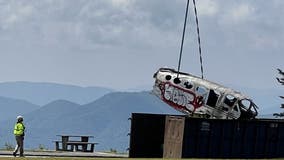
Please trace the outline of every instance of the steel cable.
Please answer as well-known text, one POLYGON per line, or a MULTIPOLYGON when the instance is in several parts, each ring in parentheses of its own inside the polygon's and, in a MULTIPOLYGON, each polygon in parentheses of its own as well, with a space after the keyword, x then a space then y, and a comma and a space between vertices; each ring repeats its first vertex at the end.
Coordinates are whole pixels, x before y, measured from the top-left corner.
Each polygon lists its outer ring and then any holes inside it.
POLYGON ((202 53, 201 50, 201 43, 200 36, 199 25, 196 6, 195 0, 193 0, 195 14, 196 22, 197 30, 198 38, 199 52, 200 61, 201 71, 201 75, 202 79, 204 78, 203 67, 202 53))
POLYGON ((185 16, 184 25, 183 29, 182 40, 181 44, 179 57, 178 68, 177 79, 179 76, 180 68, 182 56, 183 48, 184 39, 186 26, 188 12, 189 0, 187 0, 187 3, 185 16))

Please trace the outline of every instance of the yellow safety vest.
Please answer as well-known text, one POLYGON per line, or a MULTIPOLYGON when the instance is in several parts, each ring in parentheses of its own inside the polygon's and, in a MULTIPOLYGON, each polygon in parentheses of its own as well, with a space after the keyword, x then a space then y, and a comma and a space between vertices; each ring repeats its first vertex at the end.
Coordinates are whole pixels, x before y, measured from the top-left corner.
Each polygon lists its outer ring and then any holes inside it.
POLYGON ((25 127, 23 123, 16 123, 14 129, 14 135, 19 136, 20 136, 24 135, 25 127))

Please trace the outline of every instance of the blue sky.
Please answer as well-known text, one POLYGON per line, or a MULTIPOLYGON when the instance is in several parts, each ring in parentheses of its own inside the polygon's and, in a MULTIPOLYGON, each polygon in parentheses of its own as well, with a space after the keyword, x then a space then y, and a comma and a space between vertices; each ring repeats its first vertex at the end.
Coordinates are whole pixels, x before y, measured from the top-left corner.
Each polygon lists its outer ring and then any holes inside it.
MULTIPOLYGON (((103 86, 116 89, 151 87, 154 82, 152 75, 159 67, 166 67, 177 68, 179 50, 181 38, 186 0, 68 0, 0 0, 0 71, 1 75, 0 82, 17 81, 52 82, 85 86, 103 86)), ((278 76, 276 68, 284 69, 284 55, 283 51, 284 31, 284 0, 279 0, 197 0, 197 5, 199 17, 205 78, 221 84, 264 89, 280 87, 274 78, 278 76)), ((196 75, 200 75, 197 39, 192 4, 190 10, 181 70, 196 75)))

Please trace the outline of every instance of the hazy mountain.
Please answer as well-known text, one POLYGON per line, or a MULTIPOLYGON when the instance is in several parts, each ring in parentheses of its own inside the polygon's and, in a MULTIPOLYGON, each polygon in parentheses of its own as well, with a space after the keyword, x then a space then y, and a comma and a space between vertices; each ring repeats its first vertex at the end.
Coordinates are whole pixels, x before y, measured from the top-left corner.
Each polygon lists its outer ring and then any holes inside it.
MULTIPOLYGON (((9 109, 2 112, 5 116, 12 113, 15 115, 10 115, 11 119, 0 122, 0 138, 1 136, 0 146, 7 142, 8 143, 14 144, 14 138, 12 132, 13 126, 15 122, 15 116, 17 115, 14 111, 19 110, 21 114, 24 113, 26 126, 27 126, 26 147, 32 149, 37 148, 40 144, 50 149, 54 149, 54 145, 52 141, 59 138, 55 135, 62 134, 83 134, 93 135, 96 137, 92 140, 101 143, 97 146, 97 150, 108 150, 111 148, 121 151, 125 151, 128 147, 129 143, 129 136, 127 136, 130 130, 131 121, 127 119, 131 117, 131 113, 137 112, 146 113, 169 114, 180 114, 153 95, 147 92, 114 92, 106 94, 97 99, 95 99, 90 103, 81 105, 77 103, 70 102, 72 95, 77 99, 84 99, 85 93, 80 94, 76 93, 76 89, 71 89, 67 92, 68 89, 63 89, 64 91, 53 88, 50 93, 40 92, 44 90, 48 91, 47 87, 42 90, 33 90, 25 89, 30 91, 29 95, 36 95, 33 97, 28 97, 33 101, 41 97, 47 102, 48 100, 44 98, 45 94, 50 99, 61 97, 68 99, 66 100, 56 100, 41 107, 34 105, 34 108, 28 105, 26 106, 22 103, 31 104, 28 102, 14 99, 4 98, 9 100, 10 103, 1 103, 1 97, 0 100, 0 106, 9 106, 8 108, 2 107, 1 108, 9 109), (13 104, 17 102, 20 104, 16 105, 24 110, 12 109, 13 104), (37 96, 36 91, 40 91, 37 96)), ((284 94, 279 90, 267 90, 249 89, 241 92, 246 94, 253 98, 260 108, 260 118, 274 118, 270 116, 275 112, 281 111, 280 107, 281 99, 277 97, 284 94)), ((25 91, 24 91, 20 94, 24 100, 25 91)), ((61 89, 62 85, 58 85, 61 89)))
POLYGON ((20 100, 11 98, 4 97, 0 97, 0 109, 1 107, 0 116, 0 121, 2 121, 8 119, 16 119, 16 116, 19 115, 25 114, 35 110, 39 108, 40 108, 40 106, 30 103, 24 100, 20 100))
POLYGON ((3 83, 0 83, 0 96, 9 97, 17 99, 21 99, 26 100, 32 103, 40 105, 44 105, 55 100, 62 99, 70 101, 81 104, 85 104, 91 102, 100 97, 104 95, 113 91, 114 90, 106 88, 100 87, 83 87, 71 85, 67 85, 52 83, 45 83, 25 82, 7 82, 3 83))
POLYGON ((69 112, 72 112, 73 114, 73 110, 80 108, 80 105, 69 101, 63 100, 57 100, 48 104, 33 112, 26 114, 25 115, 25 121, 27 124, 32 123, 32 126, 37 126, 38 129, 43 129, 53 127, 61 123, 60 119, 65 119, 68 115, 69 112))
POLYGON ((131 121, 127 119, 130 118, 132 113, 136 112, 143 113, 171 114, 181 114, 161 101, 153 95, 152 95, 147 92, 141 92, 137 93, 111 93, 103 97, 92 103, 85 105, 79 110, 74 112, 83 116, 78 119, 82 119, 85 117, 91 117, 88 119, 89 125, 83 126, 91 129, 96 137, 96 139, 102 143, 99 147, 104 150, 108 149, 113 148, 125 151, 128 147, 129 143, 129 136, 126 135, 130 132, 130 127, 131 121), (97 127, 92 127, 93 124, 97 127))
MULTIPOLYGON (((129 136, 126 135, 130 132, 130 120, 128 120, 133 112, 154 113, 159 113, 180 114, 166 105, 153 95, 146 92, 134 93, 127 93, 117 92, 108 94, 93 102, 82 106, 71 102, 61 100, 50 103, 33 112, 24 115, 27 129, 25 146, 28 148, 36 148, 41 144, 51 149, 54 149, 54 145, 51 141, 60 138, 55 135, 62 134, 76 134, 93 135, 96 137, 92 140, 99 143, 96 150, 108 150, 111 148, 121 151, 126 151, 129 144, 129 136)), ((10 133, 15 120, 12 120, 6 121, 0 124, 0 135, 2 140, 1 142, 3 146, 5 142, 14 143, 13 135, 10 133)))

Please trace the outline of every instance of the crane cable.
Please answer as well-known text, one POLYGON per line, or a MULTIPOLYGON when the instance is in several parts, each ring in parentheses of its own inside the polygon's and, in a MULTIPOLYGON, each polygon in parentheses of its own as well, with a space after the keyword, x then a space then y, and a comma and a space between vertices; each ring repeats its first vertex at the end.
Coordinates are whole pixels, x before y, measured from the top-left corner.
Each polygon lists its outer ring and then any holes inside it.
MULTIPOLYGON (((202 79, 204 78, 203 65, 202 55, 200 35, 199 24, 197 14, 197 12, 195 0, 193 0, 196 22, 198 38, 199 52, 200 61, 201 71, 201 75, 202 79)), ((187 19, 188 12, 189 0, 187 0, 186 10, 185 15, 183 31, 181 44, 179 58, 178 65, 178 69, 177 78, 179 77, 181 61, 182 57, 183 47, 185 32, 187 19)))
POLYGON ((185 13, 184 25, 183 29, 182 40, 181 44, 179 57, 178 68, 177 79, 179 76, 180 68, 182 55, 183 47, 185 33, 187 18, 188 12, 189 0, 187 0, 186 12, 185 13))
POLYGON ((201 46, 200 35, 199 26, 197 12, 195 0, 193 0, 194 7, 195 13, 196 22, 197 30, 198 38, 199 52, 200 61, 201 71, 201 76, 203 80, 204 77, 203 68, 202 57, 201 46))

